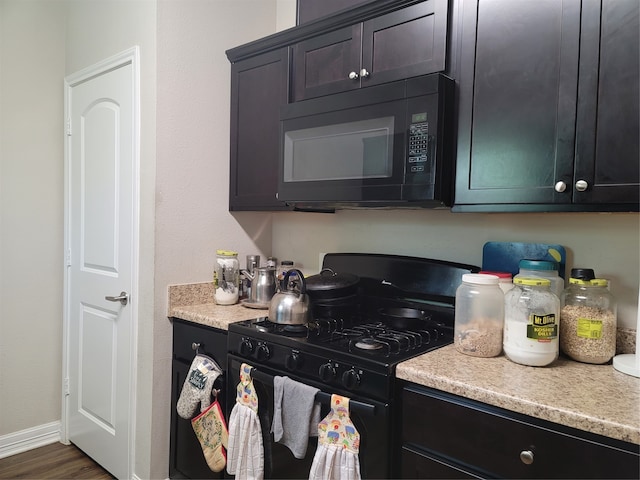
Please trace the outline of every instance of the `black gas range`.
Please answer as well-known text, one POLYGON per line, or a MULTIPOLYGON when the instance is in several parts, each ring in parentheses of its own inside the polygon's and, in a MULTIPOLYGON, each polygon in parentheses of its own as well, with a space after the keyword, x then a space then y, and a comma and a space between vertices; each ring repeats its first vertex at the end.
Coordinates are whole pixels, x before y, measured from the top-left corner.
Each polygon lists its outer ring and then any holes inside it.
POLYGON ((328 388, 350 393, 362 398, 388 402, 392 395, 395 368, 400 362, 453 342, 455 291, 460 283, 463 274, 478 271, 479 267, 437 260, 393 255, 340 253, 325 255, 322 268, 330 268, 337 272, 354 274, 360 277, 359 289, 353 304, 326 315, 321 311, 307 326, 274 324, 267 317, 233 323, 228 328, 228 341, 229 351, 256 367, 267 367, 328 388))

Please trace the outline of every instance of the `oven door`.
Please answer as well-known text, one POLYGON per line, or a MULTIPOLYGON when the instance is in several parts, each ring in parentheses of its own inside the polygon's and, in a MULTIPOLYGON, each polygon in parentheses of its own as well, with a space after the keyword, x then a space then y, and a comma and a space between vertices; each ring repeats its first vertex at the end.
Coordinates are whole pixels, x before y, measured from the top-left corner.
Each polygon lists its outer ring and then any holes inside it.
MULTIPOLYGON (((260 377, 287 376, 293 380, 315 387, 328 394, 338 394, 348 397, 352 400, 374 406, 374 413, 361 412, 354 408, 350 413, 351 420, 361 436, 359 457, 361 478, 391 478, 391 452, 392 440, 391 421, 389 413, 389 405, 364 398, 360 398, 346 391, 328 391, 323 384, 308 381, 293 374, 254 364, 230 353, 228 357, 227 378, 228 406, 235 406, 235 397, 241 364, 246 362, 257 369, 261 373, 260 377)), ((258 397, 258 413, 262 431, 264 450, 264 470, 265 478, 308 478, 317 446, 317 437, 310 437, 305 459, 296 459, 287 447, 274 441, 271 426, 273 419, 273 385, 254 377, 253 381, 258 397)), ((329 405, 322 404, 321 419, 329 413, 329 405)))

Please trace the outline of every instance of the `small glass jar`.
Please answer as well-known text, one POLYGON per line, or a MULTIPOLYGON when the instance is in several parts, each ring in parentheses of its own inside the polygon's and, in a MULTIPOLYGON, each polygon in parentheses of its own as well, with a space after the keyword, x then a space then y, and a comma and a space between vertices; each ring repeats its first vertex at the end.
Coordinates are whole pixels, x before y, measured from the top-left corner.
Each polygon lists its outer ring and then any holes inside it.
POLYGON ((616 353, 617 306, 615 299, 609 290, 607 280, 581 275, 577 270, 583 271, 585 269, 572 269, 569 285, 565 290, 561 298, 561 314, 560 347, 561 351, 574 360, 586 363, 601 364, 609 362, 616 353))
POLYGON ((519 273, 513 278, 525 277, 548 278, 551 282, 550 289, 559 299, 564 289, 564 279, 559 276, 557 262, 545 260, 534 260, 524 259, 519 261, 519 273))
POLYGON ((497 276, 499 279, 499 286, 505 294, 514 287, 512 279, 512 274, 508 272, 481 271, 478 273, 497 276))
POLYGON ((239 298, 239 279, 240 273, 238 257, 238 253, 234 251, 224 250, 216 250, 216 261, 214 273, 214 285, 215 291, 214 295, 216 303, 220 305, 229 305, 237 303, 239 298))
POLYGON ((454 344, 458 352, 477 357, 494 357, 500 355, 502 351, 504 311, 504 295, 499 286, 498 276, 482 274, 463 274, 462 282, 456 291, 455 306, 455 319, 454 344))
POLYGON ((504 352, 508 359, 516 363, 532 366, 545 366, 554 362, 559 354, 559 346, 560 300, 550 289, 551 283, 550 279, 530 277, 515 277, 514 281, 515 287, 505 295, 504 352))

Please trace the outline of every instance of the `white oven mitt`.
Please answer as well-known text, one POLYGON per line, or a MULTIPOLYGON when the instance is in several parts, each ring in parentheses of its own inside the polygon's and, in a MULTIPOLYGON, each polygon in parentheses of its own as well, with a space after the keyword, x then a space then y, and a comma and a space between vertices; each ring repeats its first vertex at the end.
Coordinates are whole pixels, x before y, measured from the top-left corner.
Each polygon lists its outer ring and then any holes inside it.
POLYGON ((196 411, 198 403, 200 403, 200 412, 204 411, 211 403, 211 395, 214 383, 218 376, 222 374, 222 370, 214 360, 205 355, 197 354, 192 362, 190 369, 183 385, 181 393, 176 406, 177 411, 180 416, 185 419, 191 419, 196 411))

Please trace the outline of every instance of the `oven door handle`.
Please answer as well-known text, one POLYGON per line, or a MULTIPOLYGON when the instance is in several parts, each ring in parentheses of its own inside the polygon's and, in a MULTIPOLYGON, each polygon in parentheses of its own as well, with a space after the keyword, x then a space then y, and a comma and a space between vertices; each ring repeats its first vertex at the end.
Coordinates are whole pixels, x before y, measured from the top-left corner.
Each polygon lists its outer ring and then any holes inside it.
MULTIPOLYGON (((376 406, 371 404, 349 399, 349 410, 356 413, 374 416, 376 413, 376 406)), ((257 369, 256 367, 251 367, 250 375, 252 379, 254 379, 266 385, 273 386, 273 379, 274 377, 257 369)), ((330 394, 321 391, 315 394, 315 400, 320 403, 327 405, 331 405, 331 394, 330 394)))

